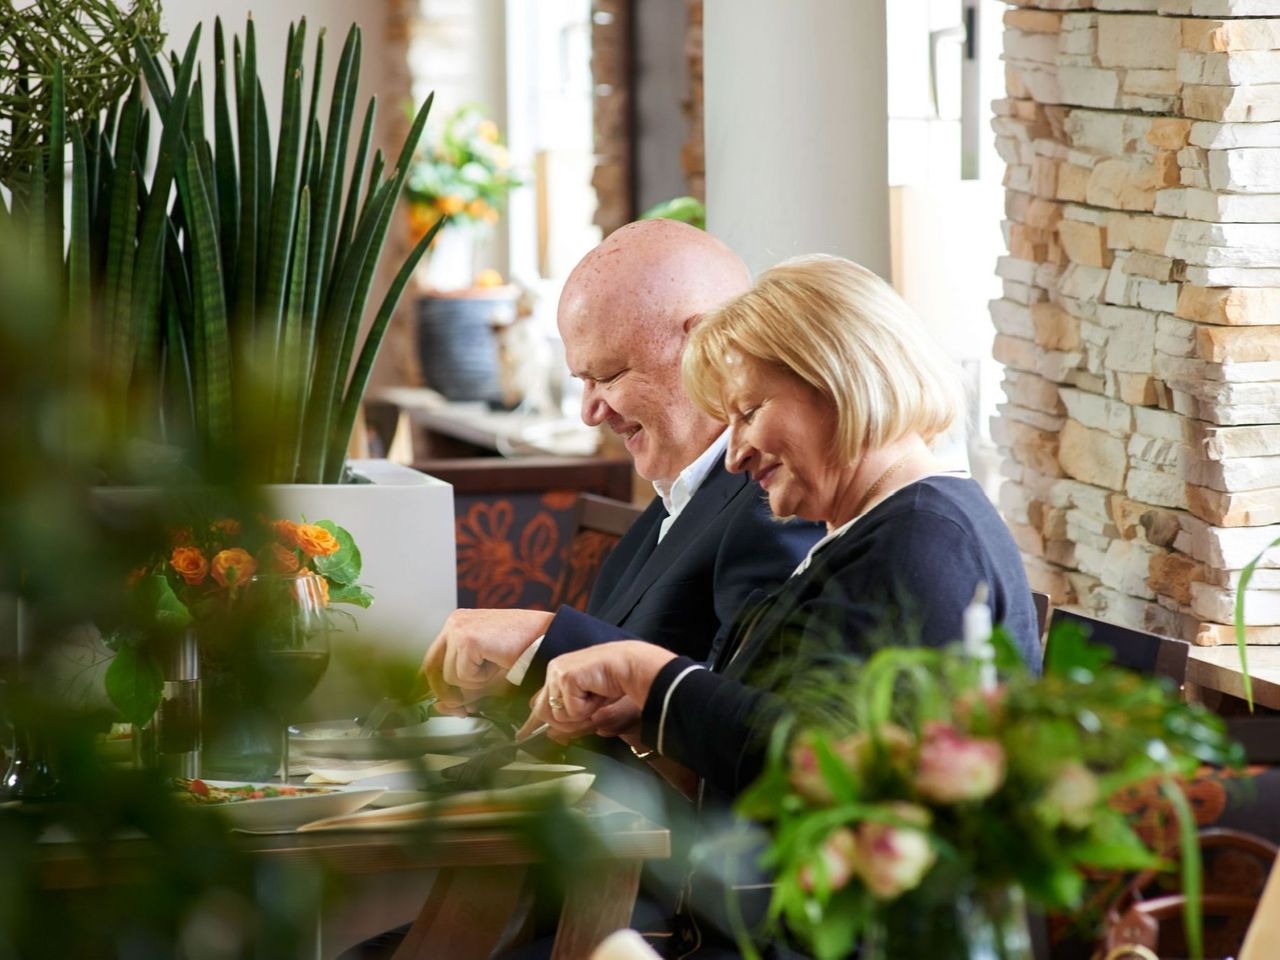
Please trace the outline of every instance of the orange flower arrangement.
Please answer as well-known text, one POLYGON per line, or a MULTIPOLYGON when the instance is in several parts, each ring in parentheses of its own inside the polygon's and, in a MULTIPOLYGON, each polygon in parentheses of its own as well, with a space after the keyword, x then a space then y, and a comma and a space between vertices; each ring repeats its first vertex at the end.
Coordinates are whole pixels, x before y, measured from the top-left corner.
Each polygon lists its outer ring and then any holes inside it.
POLYGON ((143 623, 181 629, 233 600, 240 589, 254 576, 295 577, 313 573, 320 575, 324 602, 349 603, 367 607, 373 599, 358 583, 362 563, 359 551, 348 531, 330 521, 300 522, 261 516, 247 524, 230 517, 182 525, 169 532, 170 551, 131 571, 127 584, 144 602, 143 623))
POLYGON ((287 519, 260 516, 246 523, 234 517, 202 518, 173 527, 168 533, 165 546, 128 573, 126 582, 133 608, 122 621, 103 631, 106 642, 117 654, 106 676, 107 693, 123 715, 140 724, 150 717, 159 701, 161 677, 155 634, 172 636, 196 623, 249 613, 244 589, 254 578, 279 583, 315 573, 321 606, 346 603, 368 608, 373 598, 358 581, 363 567, 360 552, 349 532, 328 520, 294 522, 287 519))

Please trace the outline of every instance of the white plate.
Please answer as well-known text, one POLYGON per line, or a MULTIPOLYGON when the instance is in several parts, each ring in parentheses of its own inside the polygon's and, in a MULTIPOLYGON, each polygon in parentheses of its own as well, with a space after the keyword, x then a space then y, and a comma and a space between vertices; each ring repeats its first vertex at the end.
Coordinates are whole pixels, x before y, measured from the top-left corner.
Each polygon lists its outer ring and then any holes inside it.
MULTIPOLYGON (((332 792, 275 797, 202 805, 202 809, 215 810, 235 829, 257 832, 272 832, 289 831, 303 824, 318 820, 342 816, 353 813, 380 796, 385 791, 383 787, 367 787, 354 788, 334 786, 332 792)), ((280 783, 248 783, 236 781, 207 780, 208 785, 225 788, 247 786, 280 788, 280 783)))
POLYGON ((480 739, 491 730, 492 724, 487 720, 477 717, 433 717, 418 724, 384 731, 373 737, 360 737, 363 728, 351 720, 300 724, 290 727, 290 745, 310 756, 344 759, 371 759, 419 756, 428 752, 447 752, 465 747, 480 739))
POLYGON ((300 832, 331 830, 418 830, 429 820, 436 826, 460 827, 512 821, 528 817, 536 805, 557 798, 566 805, 572 805, 585 796, 595 779, 593 774, 583 772, 539 782, 499 789, 454 794, 432 801, 412 803, 394 807, 364 810, 353 814, 310 823, 300 828, 300 832))

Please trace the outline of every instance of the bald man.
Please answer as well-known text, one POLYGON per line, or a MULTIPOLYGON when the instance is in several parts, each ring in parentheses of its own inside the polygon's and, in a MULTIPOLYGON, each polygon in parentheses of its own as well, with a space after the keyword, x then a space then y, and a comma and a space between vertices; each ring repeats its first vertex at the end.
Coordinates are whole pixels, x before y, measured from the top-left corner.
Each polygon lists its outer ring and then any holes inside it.
POLYGON ((518 610, 458 610, 451 616, 425 656, 422 670, 444 710, 461 713, 474 698, 519 689, 531 696, 541 685, 546 663, 556 655, 620 637, 620 630, 699 660, 707 660, 751 594, 785 580, 824 531, 812 523, 781 523, 771 516, 763 492, 743 474, 729 474, 723 463, 727 435, 723 425, 698 410, 681 388, 680 357, 688 332, 699 315, 750 287, 747 266, 727 246, 703 231, 675 221, 647 219, 619 228, 580 262, 568 278, 557 311, 569 371, 584 384, 582 416, 586 424, 606 426, 622 437, 638 471, 659 493, 604 563, 584 613, 565 607, 553 613, 518 610))

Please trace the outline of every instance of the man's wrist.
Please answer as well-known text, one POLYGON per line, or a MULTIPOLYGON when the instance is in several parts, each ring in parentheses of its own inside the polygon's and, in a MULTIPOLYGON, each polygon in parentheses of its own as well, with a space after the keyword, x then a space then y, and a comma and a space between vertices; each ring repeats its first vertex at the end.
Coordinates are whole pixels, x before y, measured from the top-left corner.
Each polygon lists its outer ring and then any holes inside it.
POLYGON ((506 680, 513 685, 518 687, 523 683, 529 669, 545 637, 544 633, 536 638, 515 661, 505 675, 506 680))

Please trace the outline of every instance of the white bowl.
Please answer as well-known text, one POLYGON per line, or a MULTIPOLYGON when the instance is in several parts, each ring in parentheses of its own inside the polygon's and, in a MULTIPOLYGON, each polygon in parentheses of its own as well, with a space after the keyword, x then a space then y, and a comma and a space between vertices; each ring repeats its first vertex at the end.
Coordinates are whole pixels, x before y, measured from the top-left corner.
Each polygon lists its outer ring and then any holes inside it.
POLYGON ((326 721, 300 724, 289 727, 291 748, 311 756, 345 759, 371 759, 419 756, 428 752, 440 753, 460 749, 477 741, 492 729, 490 721, 477 717, 432 717, 420 723, 382 731, 374 736, 362 737, 363 728, 352 720, 326 721))

